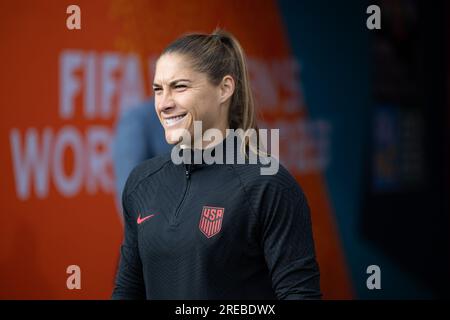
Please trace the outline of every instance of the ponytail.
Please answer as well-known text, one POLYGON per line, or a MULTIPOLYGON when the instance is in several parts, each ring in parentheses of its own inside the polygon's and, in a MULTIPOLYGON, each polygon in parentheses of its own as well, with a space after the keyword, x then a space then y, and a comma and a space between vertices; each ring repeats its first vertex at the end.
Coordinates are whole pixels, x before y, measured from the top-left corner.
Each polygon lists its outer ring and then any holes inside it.
POLYGON ((165 49, 161 54, 170 53, 178 53, 186 55, 190 58, 194 69, 199 72, 205 73, 213 84, 218 85, 226 75, 232 76, 235 81, 235 91, 231 97, 228 120, 229 129, 237 129, 241 128, 245 131, 249 129, 257 129, 255 105, 250 84, 246 60, 244 52, 237 39, 230 33, 220 29, 216 29, 212 34, 188 34, 176 40, 165 49))

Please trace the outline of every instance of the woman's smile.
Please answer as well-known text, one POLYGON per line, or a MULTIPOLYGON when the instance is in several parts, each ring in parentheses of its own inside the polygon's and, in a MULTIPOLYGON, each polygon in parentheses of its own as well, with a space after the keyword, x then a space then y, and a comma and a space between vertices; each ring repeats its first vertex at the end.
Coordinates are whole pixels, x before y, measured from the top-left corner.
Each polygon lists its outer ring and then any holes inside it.
POLYGON ((184 120, 185 120, 187 113, 184 113, 184 114, 173 116, 163 117, 164 121, 164 125, 167 127, 171 127, 176 125, 180 123, 184 120))

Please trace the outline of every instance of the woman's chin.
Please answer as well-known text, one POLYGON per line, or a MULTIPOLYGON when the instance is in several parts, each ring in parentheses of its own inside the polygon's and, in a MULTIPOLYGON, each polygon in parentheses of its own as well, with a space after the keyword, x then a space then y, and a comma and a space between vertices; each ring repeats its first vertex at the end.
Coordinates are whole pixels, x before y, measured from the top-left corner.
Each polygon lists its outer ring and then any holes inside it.
POLYGON ((169 132, 167 131, 166 130, 165 137, 168 144, 175 144, 180 140, 177 140, 175 135, 169 130, 169 132))
POLYGON ((180 128, 166 129, 165 132, 166 141, 170 144, 176 144, 182 141, 183 141, 183 137, 185 135, 187 136, 184 139, 188 139, 190 137, 185 133, 187 133, 185 128, 182 127, 180 128))

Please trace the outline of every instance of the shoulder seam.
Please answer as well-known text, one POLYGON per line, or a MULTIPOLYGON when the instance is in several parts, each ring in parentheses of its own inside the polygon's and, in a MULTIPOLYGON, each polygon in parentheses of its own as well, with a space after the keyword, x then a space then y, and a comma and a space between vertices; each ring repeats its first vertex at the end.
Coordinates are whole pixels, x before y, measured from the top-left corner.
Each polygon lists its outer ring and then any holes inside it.
POLYGON ((243 189, 246 196, 245 198, 247 203, 248 203, 249 207, 251 212, 257 220, 259 224, 258 216, 254 211, 254 209, 251 204, 249 200, 248 199, 248 193, 242 180, 240 176, 236 171, 234 166, 233 165, 229 166, 231 167, 234 173, 237 177, 242 188, 243 189))
MULTIPOLYGON (((246 200, 248 204, 253 215, 258 219, 258 216, 248 199, 248 192, 245 187, 245 185, 240 176, 236 171, 235 167, 233 165, 229 166, 231 167, 237 177, 238 177, 240 184, 246 195, 246 200)), ((303 192, 300 187, 300 191, 298 190, 299 186, 299 183, 294 179, 296 183, 291 183, 290 185, 286 186, 280 190, 280 193, 283 193, 289 190, 290 191, 295 193, 295 195, 300 196, 298 197, 302 198, 302 194, 303 192)))

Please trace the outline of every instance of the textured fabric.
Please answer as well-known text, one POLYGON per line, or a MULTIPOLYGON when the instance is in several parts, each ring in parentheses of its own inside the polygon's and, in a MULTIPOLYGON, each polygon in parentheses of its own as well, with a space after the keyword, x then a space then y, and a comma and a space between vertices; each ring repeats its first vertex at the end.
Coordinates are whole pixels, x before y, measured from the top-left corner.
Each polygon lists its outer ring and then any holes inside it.
MULTIPOLYGON (((266 176, 260 174, 261 164, 174 164, 168 154, 144 162, 134 169, 127 180, 122 199, 124 208, 125 234, 121 250, 121 257, 112 299, 297 299, 320 298, 319 269, 316 261, 309 209, 305 196, 297 182, 282 165, 276 175, 266 176), (205 223, 204 214, 211 207, 219 209, 214 225, 205 223)), ((230 142, 226 139, 220 144, 224 146, 230 142)))

